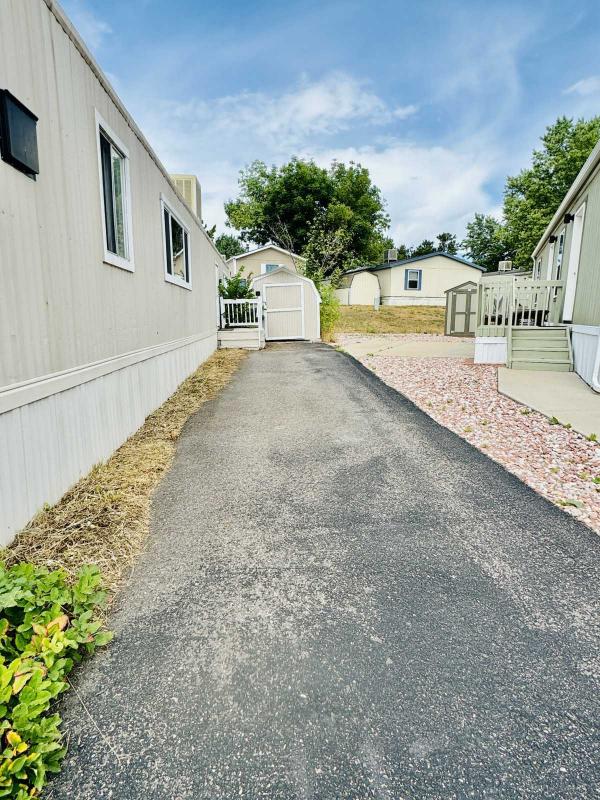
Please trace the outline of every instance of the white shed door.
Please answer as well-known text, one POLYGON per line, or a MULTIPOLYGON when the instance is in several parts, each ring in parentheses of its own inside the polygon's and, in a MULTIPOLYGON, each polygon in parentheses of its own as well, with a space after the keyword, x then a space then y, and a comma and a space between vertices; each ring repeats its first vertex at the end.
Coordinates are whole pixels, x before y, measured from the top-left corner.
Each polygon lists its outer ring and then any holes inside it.
POLYGON ((304 283, 299 283, 263 284, 263 297, 265 305, 265 340, 273 340, 305 339, 304 306, 304 283))

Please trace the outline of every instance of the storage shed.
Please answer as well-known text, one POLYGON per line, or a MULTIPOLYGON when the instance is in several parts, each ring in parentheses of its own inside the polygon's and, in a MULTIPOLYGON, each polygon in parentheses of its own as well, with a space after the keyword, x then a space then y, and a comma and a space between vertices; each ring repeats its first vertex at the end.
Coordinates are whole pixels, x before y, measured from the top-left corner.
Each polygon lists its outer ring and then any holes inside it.
POLYGON ((477 306, 477 284, 471 280, 449 289, 445 291, 446 297, 445 334, 453 336, 474 336, 476 328, 477 306))
POLYGON ((353 271, 346 272, 342 277, 339 288, 335 290, 335 294, 342 305, 364 305, 373 306, 376 302, 379 303, 380 293, 380 287, 378 279, 376 275, 361 268, 353 271))
POLYGON ((265 341, 290 340, 301 340, 316 341, 320 340, 320 297, 313 281, 284 267, 259 276, 252 280, 252 289, 263 298, 265 341))

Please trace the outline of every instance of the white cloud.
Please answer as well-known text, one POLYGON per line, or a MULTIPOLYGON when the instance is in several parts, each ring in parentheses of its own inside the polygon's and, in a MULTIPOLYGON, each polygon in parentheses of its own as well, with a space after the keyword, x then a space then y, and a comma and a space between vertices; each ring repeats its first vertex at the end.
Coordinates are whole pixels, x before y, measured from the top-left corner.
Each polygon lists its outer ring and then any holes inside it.
POLYGON ((375 184, 379 186, 388 203, 387 207, 392 219, 391 235, 395 242, 411 245, 444 231, 455 232, 461 239, 466 223, 476 210, 487 213, 497 210, 485 189, 485 185, 492 175, 495 164, 490 152, 464 146, 460 150, 436 146, 432 147, 398 141, 379 148, 373 147, 352 148, 305 153, 325 166, 334 158, 343 161, 356 161, 367 167, 375 184))
POLYGON ((573 84, 563 91, 566 94, 573 94, 585 97, 595 94, 600 93, 600 76, 590 76, 579 81, 573 84))
POLYGON ((87 0, 63 0, 64 7, 75 27, 89 48, 93 51, 97 51, 101 46, 104 38, 113 31, 109 24, 96 15, 87 2, 87 0))
POLYGON ((171 114, 200 129, 208 123, 217 135, 245 132, 252 136, 259 130, 261 138, 282 145, 291 146, 313 135, 331 135, 348 129, 354 123, 361 122, 371 125, 386 125, 394 120, 405 119, 418 111, 414 104, 390 109, 383 99, 369 89, 366 84, 344 73, 334 72, 317 81, 312 82, 305 78, 292 90, 276 95, 259 92, 244 92, 210 101, 191 101, 171 108, 171 114))

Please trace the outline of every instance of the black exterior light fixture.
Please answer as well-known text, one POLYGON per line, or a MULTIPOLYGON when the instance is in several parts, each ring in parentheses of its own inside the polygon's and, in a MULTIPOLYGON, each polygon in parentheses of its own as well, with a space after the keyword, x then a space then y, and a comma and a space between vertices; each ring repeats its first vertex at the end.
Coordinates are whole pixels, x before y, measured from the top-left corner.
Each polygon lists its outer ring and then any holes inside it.
POLYGON ((557 236, 555 235, 551 235, 549 238, 549 242, 552 244, 556 242, 557 240, 557 236))
POLYGON ((569 223, 574 221, 575 217, 574 214, 568 213, 564 215, 564 219, 563 220, 564 224, 569 224, 569 223))
POLYGON ((37 140, 37 124, 38 118, 25 106, 7 90, 0 90, 0 154, 2 159, 34 180, 39 172, 39 166, 37 140))

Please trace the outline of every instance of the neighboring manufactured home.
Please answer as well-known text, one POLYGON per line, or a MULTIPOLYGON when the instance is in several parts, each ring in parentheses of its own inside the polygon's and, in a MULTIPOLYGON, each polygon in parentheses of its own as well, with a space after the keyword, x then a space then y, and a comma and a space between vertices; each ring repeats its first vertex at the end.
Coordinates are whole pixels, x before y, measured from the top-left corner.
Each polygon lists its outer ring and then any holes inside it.
POLYGON ((346 272, 342 277, 342 283, 336 294, 341 303, 373 305, 379 292, 382 305, 417 305, 446 306, 446 290, 468 281, 478 282, 485 269, 458 256, 438 252, 397 261, 393 261, 375 266, 360 267, 346 272), (377 285, 371 280, 365 282, 364 273, 377 277, 377 285))
POLYGON ((504 363, 513 368, 567 371, 573 369, 596 391, 600 391, 600 141, 594 149, 555 213, 533 253, 532 273, 524 274, 487 275, 480 285, 475 360, 482 363, 504 363))
POLYGON ((109 456, 215 349, 217 338, 216 282, 224 263, 195 213, 190 210, 152 149, 120 101, 72 25, 53 0, 1 0, 0 9, 0 104, 2 111, 0 185, 0 542, 6 543, 44 503, 55 501, 93 465, 109 456))
POLYGON ((283 267, 293 272, 302 272, 305 262, 304 258, 275 244, 271 243, 230 258, 226 262, 232 275, 237 274, 243 267, 245 278, 256 277, 283 267))

